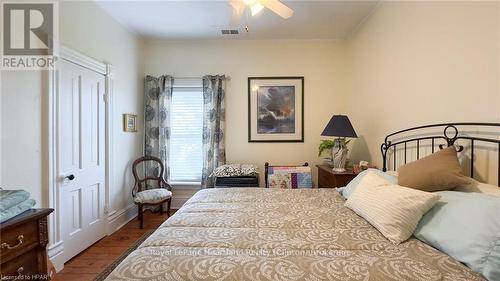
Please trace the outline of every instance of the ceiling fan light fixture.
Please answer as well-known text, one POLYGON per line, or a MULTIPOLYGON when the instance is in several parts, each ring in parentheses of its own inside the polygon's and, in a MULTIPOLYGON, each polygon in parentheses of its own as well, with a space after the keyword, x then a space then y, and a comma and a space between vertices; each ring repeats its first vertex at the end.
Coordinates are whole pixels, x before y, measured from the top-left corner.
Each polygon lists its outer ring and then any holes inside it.
POLYGON ((261 12, 264 8, 268 9, 284 19, 288 19, 293 15, 294 11, 287 6, 282 3, 281 0, 229 0, 229 3, 232 9, 232 13, 229 26, 234 27, 239 26, 241 17, 245 12, 246 8, 249 7, 251 11, 251 16, 254 16, 261 12))
POLYGON ((256 15, 263 10, 264 6, 257 2, 255 3, 251 6, 251 15, 254 16, 256 15))
POLYGON ((242 0, 243 3, 248 6, 252 6, 257 3, 259 2, 256 0, 242 0))

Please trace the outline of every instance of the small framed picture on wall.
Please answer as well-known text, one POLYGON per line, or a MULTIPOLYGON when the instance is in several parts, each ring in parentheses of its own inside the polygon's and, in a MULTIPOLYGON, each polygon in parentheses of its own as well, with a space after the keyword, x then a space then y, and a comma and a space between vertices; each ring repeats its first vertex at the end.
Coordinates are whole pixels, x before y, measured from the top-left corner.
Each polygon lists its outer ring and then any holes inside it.
POLYGON ((123 130, 126 132, 137 132, 137 115, 131 114, 123 114, 123 130))
POLYGON ((248 77, 248 142, 304 142, 304 77, 248 77))

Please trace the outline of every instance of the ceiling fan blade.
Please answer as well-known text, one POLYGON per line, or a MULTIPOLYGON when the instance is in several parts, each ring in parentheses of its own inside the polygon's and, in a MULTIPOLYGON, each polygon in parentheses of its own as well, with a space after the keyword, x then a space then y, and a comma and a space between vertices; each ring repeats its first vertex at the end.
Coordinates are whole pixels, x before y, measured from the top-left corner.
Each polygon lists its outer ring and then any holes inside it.
POLYGON ((246 7, 244 3, 242 1, 236 0, 230 0, 230 2, 229 3, 232 8, 232 13, 229 25, 231 27, 238 27, 240 24, 240 20, 246 7))
POLYGON ((278 0, 259 0, 258 2, 262 4, 265 7, 269 9, 277 14, 283 18, 286 19, 290 18, 293 15, 294 11, 282 3, 278 0))

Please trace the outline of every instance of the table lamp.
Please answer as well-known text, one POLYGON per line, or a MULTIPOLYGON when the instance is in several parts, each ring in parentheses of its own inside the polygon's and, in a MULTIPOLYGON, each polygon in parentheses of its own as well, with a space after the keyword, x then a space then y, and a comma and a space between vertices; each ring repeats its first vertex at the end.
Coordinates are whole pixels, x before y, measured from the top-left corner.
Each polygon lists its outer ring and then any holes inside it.
POLYGON ((349 119, 346 115, 333 115, 329 122, 325 128, 321 135, 324 136, 330 136, 337 137, 334 141, 334 145, 332 149, 332 153, 333 169, 334 172, 345 172, 345 165, 346 163, 348 150, 346 146, 346 138, 349 137, 353 138, 357 138, 357 135, 349 119))

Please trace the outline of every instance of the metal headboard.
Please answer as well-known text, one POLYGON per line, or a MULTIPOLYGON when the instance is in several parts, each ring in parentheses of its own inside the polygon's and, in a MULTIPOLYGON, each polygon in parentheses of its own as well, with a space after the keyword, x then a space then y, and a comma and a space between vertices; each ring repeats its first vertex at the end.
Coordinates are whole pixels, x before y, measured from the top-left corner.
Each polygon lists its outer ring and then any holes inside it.
MULTIPOLYGON (((471 161, 470 164, 470 177, 474 177, 474 160, 475 144, 478 142, 483 142, 495 144, 498 151, 498 184, 500 187, 500 123, 474 123, 467 122, 463 123, 446 123, 420 126, 397 131, 386 136, 381 146, 381 150, 383 161, 383 171, 387 171, 388 165, 388 152, 393 151, 393 164, 394 170, 397 166, 397 159, 396 154, 398 149, 404 150, 404 164, 407 164, 407 151, 408 143, 415 143, 416 151, 416 159, 420 159, 420 148, 422 141, 430 141, 432 154, 435 150, 435 144, 439 141, 444 141, 447 143, 438 144, 439 149, 443 149, 444 145, 449 146, 455 145, 456 140, 468 140, 470 144, 471 161), (458 128, 467 127, 483 128, 494 130, 493 135, 498 138, 487 138, 478 133, 480 136, 473 136, 461 134, 458 128), (425 130, 430 128, 438 129, 443 127, 443 134, 425 133, 425 130), (409 134, 414 134, 407 137, 404 136, 409 134)), ((464 150, 464 145, 456 145, 458 153, 464 150)))

